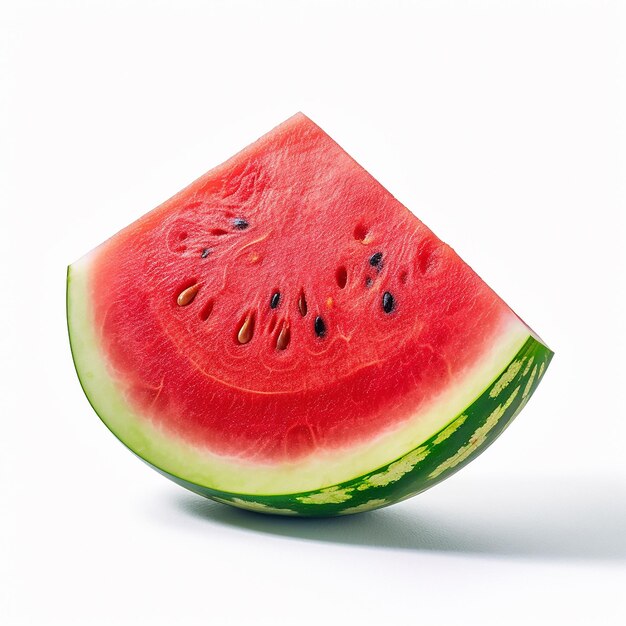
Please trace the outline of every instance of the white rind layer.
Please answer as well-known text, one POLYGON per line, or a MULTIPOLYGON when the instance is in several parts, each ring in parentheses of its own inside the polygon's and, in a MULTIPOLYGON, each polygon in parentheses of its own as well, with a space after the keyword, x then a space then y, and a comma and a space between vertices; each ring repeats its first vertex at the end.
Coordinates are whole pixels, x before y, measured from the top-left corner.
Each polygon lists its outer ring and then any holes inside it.
POLYGON ((461 414, 505 369, 533 332, 513 312, 504 323, 497 341, 476 363, 463 379, 445 389, 444 393, 427 407, 418 411, 403 423, 364 444, 343 450, 316 451, 315 455, 290 463, 270 464, 248 463, 244 460, 218 455, 206 449, 199 448, 164 430, 137 413, 124 397, 109 370, 94 329, 90 304, 89 270, 93 252, 68 267, 67 308, 69 334, 75 366, 83 388, 93 408, 111 431, 128 447, 140 457, 164 471, 187 481, 216 490, 245 494, 282 494, 315 490, 347 481, 394 461, 420 445, 461 414))

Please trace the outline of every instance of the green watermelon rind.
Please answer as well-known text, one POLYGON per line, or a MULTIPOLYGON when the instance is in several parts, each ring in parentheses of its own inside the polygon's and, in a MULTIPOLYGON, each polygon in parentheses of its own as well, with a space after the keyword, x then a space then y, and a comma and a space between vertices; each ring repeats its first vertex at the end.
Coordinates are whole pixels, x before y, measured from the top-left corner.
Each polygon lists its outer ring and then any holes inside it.
POLYGON ((526 343, 499 378, 460 415, 424 443, 395 461, 352 480, 318 490, 291 494, 260 496, 222 492, 191 483, 156 468, 161 473, 187 489, 214 500, 261 513, 318 517, 350 514, 377 509, 400 501, 422 492, 447 478, 469 463, 489 447, 511 423, 532 396, 552 359, 553 353, 533 337, 529 337, 526 343))
MULTIPOLYGON (((501 433, 529 400, 543 376, 553 354, 538 338, 529 332, 518 350, 482 392, 478 391, 466 408, 449 419, 439 420, 439 426, 408 451, 389 462, 347 480, 329 482, 320 476, 320 488, 292 492, 276 489, 273 493, 219 490, 187 479, 194 473, 180 467, 180 459, 185 457, 185 450, 168 441, 177 468, 182 471, 171 472, 161 456, 159 466, 150 461, 155 458, 150 446, 155 445, 141 428, 126 420, 122 432, 118 423, 112 424, 112 412, 129 413, 129 408, 111 380, 96 371, 87 366, 98 362, 96 340, 86 318, 88 305, 85 285, 73 289, 74 276, 70 265, 67 281, 68 328, 75 367, 83 390, 94 410, 113 434, 136 455, 159 472, 185 488, 209 498, 245 509, 271 514, 306 516, 333 516, 377 509, 417 494, 440 482, 460 469, 486 449, 501 433), (98 391, 100 397, 96 399, 94 391, 102 383, 107 391, 98 391), (103 392, 107 395, 107 407, 101 406, 103 392)), ((85 282, 84 272, 77 272, 78 283, 85 282)))

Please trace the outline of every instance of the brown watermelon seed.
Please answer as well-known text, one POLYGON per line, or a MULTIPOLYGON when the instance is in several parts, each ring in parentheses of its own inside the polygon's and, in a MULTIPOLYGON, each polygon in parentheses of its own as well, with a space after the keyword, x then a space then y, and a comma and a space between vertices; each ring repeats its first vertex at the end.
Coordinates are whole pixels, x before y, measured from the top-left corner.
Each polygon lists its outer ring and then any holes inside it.
POLYGON ((272 295, 270 302, 270 308, 275 310, 278 306, 280 302, 281 297, 280 292, 276 291, 272 295))
POLYGON ((290 342, 290 331, 289 326, 287 322, 283 322, 281 329, 276 341, 276 350, 285 350, 288 346, 290 342))
POLYGON ((323 338, 326 334, 326 326, 324 321, 321 316, 316 316, 314 323, 314 328, 315 332, 318 337, 323 338))
POLYGON ((190 304, 194 299, 199 291, 200 285, 196 283, 185 289, 178 295, 177 300, 177 304, 180 306, 186 306, 190 304))
POLYGON ((210 248, 204 248, 201 253, 201 258, 207 258, 212 251, 210 248))
POLYGON ((212 313, 214 305, 214 301, 211 299, 204 305, 199 314, 199 316, 202 321, 206 321, 212 313))
POLYGON ((388 292, 384 292, 382 300, 382 307, 385 313, 390 313, 394 310, 395 306, 395 302, 393 296, 388 292))
POLYGON ((237 218, 233 220, 233 225, 235 229, 240 230, 244 230, 248 228, 249 224, 245 219, 241 218, 237 218))
POLYGON ((303 317, 306 316, 308 310, 306 298, 304 292, 305 291, 302 291, 299 298, 298 303, 298 307, 300 312, 303 317))
POLYGON ((344 266, 340 266, 336 271, 336 278, 337 284, 341 290, 346 287, 348 277, 347 276, 347 271, 344 266))
POLYGON ((240 344, 246 344, 252 339, 254 332, 254 314, 248 314, 242 324, 239 330, 237 335, 237 339, 240 344))
POLYGON ((382 263, 383 253, 381 252, 377 252, 371 256, 369 260, 369 264, 373 267, 377 268, 379 272, 382 268, 382 263))

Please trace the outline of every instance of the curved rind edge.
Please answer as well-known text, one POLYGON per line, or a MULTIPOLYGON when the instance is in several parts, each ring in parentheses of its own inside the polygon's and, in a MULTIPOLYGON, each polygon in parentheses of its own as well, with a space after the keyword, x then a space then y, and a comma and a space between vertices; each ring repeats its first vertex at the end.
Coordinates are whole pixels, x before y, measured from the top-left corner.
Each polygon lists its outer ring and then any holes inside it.
POLYGON ((181 479, 153 466, 158 471, 180 485, 200 495, 217 501, 260 513, 314 517, 342 515, 374 510, 400 501, 418 494, 451 476, 482 453, 497 439, 524 407, 537 388, 553 356, 553 351, 530 336, 526 343, 502 374, 462 413, 421 445, 393 462, 352 480, 314 491, 277 495, 260 495, 235 494, 213 490, 181 479))
POLYGON ((354 513, 380 508, 420 493, 456 472, 487 448, 501 433, 529 400, 543 376, 554 354, 534 336, 530 334, 516 355, 486 389, 462 412, 450 419, 429 438, 391 462, 349 480, 328 484, 319 489, 289 493, 271 494, 227 491, 211 488, 176 475, 150 462, 149 455, 139 446, 131 447, 107 421, 91 397, 84 379, 89 373, 81 370, 76 357, 76 337, 72 334, 71 312, 72 265, 67 273, 67 308, 68 329, 75 367, 83 390, 93 409, 107 427, 128 449, 157 471, 187 489, 214 500, 250 510, 272 514, 308 516, 329 516, 354 513))

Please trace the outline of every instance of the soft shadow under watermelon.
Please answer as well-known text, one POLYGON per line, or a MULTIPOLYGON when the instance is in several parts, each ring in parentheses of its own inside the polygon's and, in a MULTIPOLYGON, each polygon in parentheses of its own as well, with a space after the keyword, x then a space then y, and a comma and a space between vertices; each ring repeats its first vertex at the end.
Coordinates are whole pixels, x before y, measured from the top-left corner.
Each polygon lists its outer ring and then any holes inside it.
POLYGON ((172 499, 176 510, 208 524, 219 524, 246 531, 269 534, 285 538, 380 548, 528 559, 599 561, 626 561, 626 480, 603 477, 557 477, 540 479, 512 478, 506 480, 481 480, 479 486, 468 483, 451 494, 445 500, 432 498, 425 494, 409 502, 377 511, 337 518, 291 518, 254 513, 219 504, 193 495, 176 491, 172 499))

